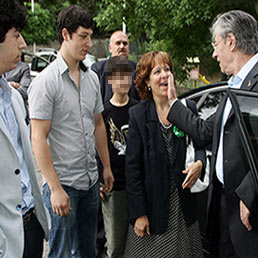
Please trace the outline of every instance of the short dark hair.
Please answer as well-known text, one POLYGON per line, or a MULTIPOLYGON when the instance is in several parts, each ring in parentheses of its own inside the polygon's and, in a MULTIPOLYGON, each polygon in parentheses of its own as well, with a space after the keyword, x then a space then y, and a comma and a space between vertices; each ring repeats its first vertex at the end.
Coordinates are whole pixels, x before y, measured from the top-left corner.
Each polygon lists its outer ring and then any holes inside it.
POLYGON ((26 8, 16 0, 7 0, 9 1, 4 0, 0 0, 0 43, 2 43, 5 39, 6 33, 13 27, 20 31, 24 28, 27 22, 26 15, 26 8))
POLYGON ((123 56, 114 56, 109 59, 107 63, 105 74, 106 77, 109 78, 112 76, 116 75, 118 73, 123 74, 127 74, 130 76, 132 75, 133 69, 128 60, 127 57, 123 56))
POLYGON ((58 39, 60 43, 60 45, 63 41, 62 32, 63 28, 66 28, 70 35, 72 37, 72 33, 76 32, 76 31, 80 25, 81 26, 88 29, 88 28, 92 28, 93 21, 91 16, 81 7, 77 5, 72 5, 64 9, 59 13, 57 21, 58 39))

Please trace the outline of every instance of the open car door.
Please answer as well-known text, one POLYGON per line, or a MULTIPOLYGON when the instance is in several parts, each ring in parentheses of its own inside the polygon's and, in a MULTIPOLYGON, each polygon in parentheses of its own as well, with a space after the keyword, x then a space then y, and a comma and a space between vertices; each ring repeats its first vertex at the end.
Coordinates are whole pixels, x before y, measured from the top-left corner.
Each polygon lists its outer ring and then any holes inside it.
POLYGON ((235 114, 238 121, 238 125, 242 141, 248 160, 250 168, 256 188, 257 194, 258 196, 258 92, 247 91, 243 90, 228 88, 227 93, 230 99, 232 104, 232 108, 235 114))

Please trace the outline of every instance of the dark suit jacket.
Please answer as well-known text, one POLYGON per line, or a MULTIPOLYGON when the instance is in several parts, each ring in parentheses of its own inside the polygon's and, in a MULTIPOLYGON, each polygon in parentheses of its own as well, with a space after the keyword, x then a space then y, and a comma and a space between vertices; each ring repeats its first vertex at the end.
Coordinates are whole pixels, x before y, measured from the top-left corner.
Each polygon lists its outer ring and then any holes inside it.
MULTIPOLYGON (((102 61, 97 62, 93 64, 92 64, 91 68, 98 76, 100 82, 102 98, 104 104, 105 103, 111 98, 113 94, 111 85, 108 84, 105 74, 107 68, 107 64, 108 60, 104 60, 102 61)), ((130 65, 132 66, 133 74, 132 86, 128 94, 130 98, 134 99, 139 100, 139 98, 137 92, 135 88, 135 82, 134 84, 135 77, 136 63, 132 61, 128 60, 130 65)))
MULTIPOLYGON (((147 215, 150 223, 150 232, 156 234, 160 234, 166 231, 167 227, 169 211, 170 183, 169 159, 165 144, 160 127, 159 120, 156 111, 154 101, 144 101, 129 109, 129 129, 127 137, 126 168, 126 189, 128 201, 129 215, 130 223, 134 225, 135 220, 140 216, 147 215)), ((173 150, 176 153, 173 162, 172 168, 178 190, 184 216, 186 222, 188 226, 192 224, 196 221, 196 203, 195 196, 187 189, 183 190, 182 186, 185 176, 182 172, 185 168, 186 142, 185 136, 180 138, 173 135, 174 139, 173 150)), ((206 152, 202 149, 196 152, 196 160, 201 160, 206 166, 206 152)), ((196 110, 194 102, 189 102, 191 109, 196 110)))
MULTIPOLYGON (((258 223, 258 219, 257 215, 258 209, 258 199, 246 156, 239 134, 237 127, 237 122, 232 109, 224 128, 224 137, 223 148, 224 179, 225 191, 227 202, 227 208, 229 227, 231 237, 234 248, 237 254, 242 257, 258 257, 258 234, 254 229, 249 233, 241 222, 240 217, 239 203, 242 199, 252 213, 251 219, 254 224, 258 223)), ((226 96, 218 106, 217 112, 205 121, 197 117, 178 100, 173 106, 168 116, 168 120, 175 124, 180 128, 188 133, 195 141, 204 146, 212 143, 211 178, 211 184, 209 189, 208 204, 208 226, 207 231, 208 235, 215 233, 218 226, 216 217, 220 193, 221 189, 219 185, 215 170, 216 159, 219 145, 221 123, 226 101, 226 96)), ((242 83, 241 89, 258 91, 258 62, 242 83), (248 84, 252 86, 247 87, 248 84)))

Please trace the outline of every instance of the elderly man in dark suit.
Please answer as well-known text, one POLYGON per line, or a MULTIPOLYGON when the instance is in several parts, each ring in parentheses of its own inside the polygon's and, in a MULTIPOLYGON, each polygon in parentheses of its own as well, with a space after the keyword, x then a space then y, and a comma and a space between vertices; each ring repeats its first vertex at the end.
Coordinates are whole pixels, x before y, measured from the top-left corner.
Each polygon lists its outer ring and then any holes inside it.
MULTIPOLYGON (((129 42, 128 37, 124 32, 120 31, 116 31, 111 35, 110 39, 109 48, 109 53, 110 51, 112 57, 115 56, 124 56, 128 58, 129 54, 129 42)), ((101 91, 103 103, 107 102, 112 96, 113 94, 111 85, 108 85, 108 82, 106 77, 107 61, 109 60, 105 60, 94 63, 91 67, 91 69, 95 72, 96 72, 99 78, 101 87, 101 91)), ((135 75, 136 63, 132 61, 129 60, 129 64, 132 68, 133 72, 133 75, 132 86, 129 92, 129 97, 134 99, 139 100, 139 99, 135 86, 134 79, 135 81, 135 75)))
MULTIPOLYGON (((258 222, 258 198, 244 149, 242 145, 239 133, 237 129, 236 118, 231 105, 230 100, 226 97, 221 102, 215 114, 214 114, 205 121, 197 117, 178 100, 176 98, 176 94, 172 76, 169 81, 168 96, 171 107, 171 109, 167 119, 189 134, 199 144, 206 145, 212 142, 213 154, 211 165, 211 185, 209 190, 208 207, 208 231, 209 235, 215 233, 218 240, 220 257, 225 258, 237 257, 248 258, 258 257, 258 234, 254 227, 258 222)), ((239 88, 247 90, 258 91, 258 53, 258 30, 256 20, 250 15, 242 11, 237 11, 233 10, 217 16, 211 28, 214 49, 213 56, 219 63, 222 72, 228 75, 232 75, 228 82, 230 87, 239 88)))

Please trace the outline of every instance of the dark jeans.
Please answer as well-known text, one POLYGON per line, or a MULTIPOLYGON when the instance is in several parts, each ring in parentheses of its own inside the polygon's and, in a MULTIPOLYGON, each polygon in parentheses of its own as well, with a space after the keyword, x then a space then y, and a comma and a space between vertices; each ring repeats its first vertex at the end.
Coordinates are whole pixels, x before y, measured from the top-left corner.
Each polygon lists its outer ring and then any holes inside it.
POLYGON ((47 184, 44 185, 43 190, 43 199, 45 204, 49 211, 51 219, 51 227, 49 243, 50 250, 48 257, 51 258, 71 258, 74 252, 73 257, 90 258, 95 258, 96 239, 97 231, 97 222, 99 203, 99 183, 97 183, 88 190, 78 190, 64 185, 63 188, 69 196, 72 210, 70 211, 69 216, 62 217, 57 215, 53 212, 50 198, 52 196, 47 184))
POLYGON ((23 258, 42 258, 43 250, 43 244, 44 232, 41 225, 38 220, 34 213, 32 211, 30 219, 27 225, 24 226, 24 249, 23 258))

